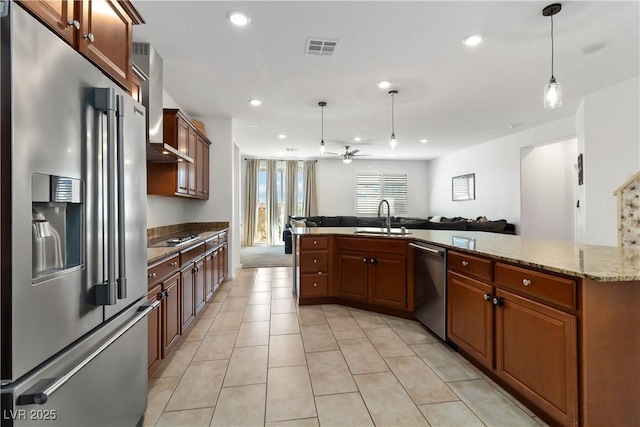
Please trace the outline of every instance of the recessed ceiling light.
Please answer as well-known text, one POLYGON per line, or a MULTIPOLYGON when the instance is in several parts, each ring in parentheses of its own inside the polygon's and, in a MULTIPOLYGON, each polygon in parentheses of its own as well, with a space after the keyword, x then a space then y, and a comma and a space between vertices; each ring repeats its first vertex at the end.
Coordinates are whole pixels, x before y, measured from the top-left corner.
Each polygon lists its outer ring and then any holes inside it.
POLYGON ((252 99, 249 101, 252 106, 260 106, 262 103, 263 102, 257 99, 252 99))
POLYGON ((279 134, 278 137, 280 139, 284 139, 288 136, 284 134, 283 134, 279 134))
POLYGON ((230 12, 228 16, 229 19, 234 25, 239 26, 243 26, 247 25, 250 21, 250 18, 244 14, 240 12, 230 12))
POLYGON ((355 137, 352 139, 356 142, 358 142, 362 140, 362 137, 361 137, 357 136, 359 137, 355 137))
POLYGON ((424 138, 422 139, 420 139, 419 142, 423 143, 427 143, 428 141, 428 139, 424 138))
POLYGON ((252 128, 257 128, 260 126, 258 125, 251 125, 252 128))
POLYGON ((391 85, 392 84, 388 81, 381 81, 377 83, 377 86, 381 89, 386 89, 390 87, 391 85))
POLYGON ((478 34, 471 34, 463 38, 462 43, 467 46, 475 46, 481 43, 482 41, 482 35, 478 34))

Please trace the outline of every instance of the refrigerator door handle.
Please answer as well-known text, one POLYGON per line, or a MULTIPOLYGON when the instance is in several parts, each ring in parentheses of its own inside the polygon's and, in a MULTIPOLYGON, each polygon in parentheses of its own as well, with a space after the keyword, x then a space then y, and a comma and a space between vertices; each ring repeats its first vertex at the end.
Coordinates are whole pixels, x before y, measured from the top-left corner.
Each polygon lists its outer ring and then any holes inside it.
POLYGON ((125 233, 124 194, 125 190, 124 181, 124 100, 122 95, 117 95, 116 99, 117 103, 117 139, 116 143, 117 147, 117 172, 115 178, 117 182, 117 213, 118 225, 117 229, 118 237, 118 262, 117 295, 117 299, 127 299, 127 293, 126 263, 125 242, 125 233))
POLYGON ((16 402, 17 405, 45 404, 53 393, 54 393, 66 383, 77 373, 86 366, 118 339, 160 305, 161 301, 154 301, 150 303, 140 306, 138 310, 139 312, 136 316, 124 325, 102 344, 65 374, 59 378, 49 378, 40 380, 23 394, 19 396, 16 402))
POLYGON ((116 276, 115 272, 116 254, 115 242, 116 238, 116 211, 115 204, 116 200, 115 177, 115 139, 117 131, 116 112, 116 95, 114 88, 95 88, 95 108, 107 114, 107 153, 106 157, 107 175, 107 194, 106 198, 107 212, 107 279, 105 283, 96 285, 96 303, 99 305, 116 305, 116 276))

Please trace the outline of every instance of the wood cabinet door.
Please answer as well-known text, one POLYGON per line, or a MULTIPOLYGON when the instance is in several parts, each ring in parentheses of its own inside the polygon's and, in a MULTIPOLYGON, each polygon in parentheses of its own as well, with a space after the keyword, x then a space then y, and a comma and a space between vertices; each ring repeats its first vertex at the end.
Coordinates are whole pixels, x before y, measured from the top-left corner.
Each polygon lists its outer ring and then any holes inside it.
POLYGON ((204 279, 205 297, 205 301, 209 301, 213 295, 214 283, 213 281, 214 277, 214 264, 215 258, 213 257, 213 253, 209 253, 205 258, 204 267, 204 279))
POLYGON ((201 136, 197 135, 196 150, 196 157, 198 161, 196 168, 196 195, 200 198, 204 198, 204 147, 206 144, 205 140, 201 136))
POLYGON ((212 287, 212 293, 216 291, 219 285, 221 275, 220 267, 221 265, 220 260, 221 258, 220 253, 220 249, 215 249, 212 254, 212 267, 211 265, 212 273, 211 281, 212 287))
POLYGON ((222 283, 224 281, 228 274, 228 244, 226 241, 220 248, 221 252, 220 257, 220 272, 219 283, 222 283))
MULTIPOLYGON (((189 155, 189 125, 181 118, 177 118, 177 149, 184 154, 189 155)), ((188 194, 189 164, 188 162, 183 161, 177 163, 177 187, 176 192, 180 194, 188 194)))
POLYGON ((182 270, 181 275, 181 334, 183 334, 189 325, 195 318, 195 300, 194 296, 195 276, 195 266, 191 263, 187 269, 182 270))
POLYGON ((573 426, 578 424, 577 371, 577 335, 576 316, 569 314, 502 290, 498 289, 496 295, 504 305, 496 307, 496 372, 502 379, 549 414, 561 425, 573 426))
MULTIPOLYGON (((162 347, 161 310, 159 306, 151 312, 147 317, 148 325, 148 373, 151 374, 153 372, 160 362, 162 357, 162 347)), ((161 285, 156 285, 147 294, 148 303, 162 299, 161 289, 162 289, 161 285)))
POLYGON ((197 196, 197 173, 199 160, 197 147, 198 137, 196 132, 193 128, 189 127, 188 130, 188 155, 194 159, 194 161, 192 164, 188 164, 188 194, 193 196, 197 196))
POLYGON ((82 0, 75 3, 79 10, 76 16, 81 17, 80 22, 81 27, 77 34, 77 46, 79 51, 125 88, 130 90, 131 72, 130 60, 132 53, 133 21, 117 0, 82 0))
POLYGON ((369 255, 369 266, 368 270, 369 278, 369 303, 402 309, 407 309, 407 256, 372 252, 369 255))
POLYGON ((76 29, 74 25, 74 0, 27 0, 19 2, 22 6, 36 16, 53 31, 57 34, 64 40, 71 45, 75 45, 76 29))
POLYGON ((204 306, 205 302, 205 277, 204 258, 202 258, 195 263, 194 295, 195 301, 195 311, 196 315, 201 311, 204 306))
POLYGON ((338 255, 338 279, 339 277, 338 290, 339 296, 348 299, 366 302, 368 301, 368 268, 369 264, 366 252, 344 251, 341 250, 338 255))
POLYGON ((470 356, 489 368, 493 368, 494 322, 493 324, 494 307, 491 301, 493 297, 493 287, 487 284, 453 272, 448 271, 448 338, 456 344, 470 356))
POLYGON ((180 273, 176 273, 163 282, 163 291, 165 291, 165 298, 163 301, 163 349, 162 358, 166 357, 168 350, 179 338, 182 324, 180 311, 181 307, 181 292, 180 273))
POLYGON ((209 191, 210 185, 209 187, 210 177, 210 145, 204 141, 203 146, 203 152, 201 160, 202 167, 203 185, 203 198, 208 200, 209 196, 209 191))

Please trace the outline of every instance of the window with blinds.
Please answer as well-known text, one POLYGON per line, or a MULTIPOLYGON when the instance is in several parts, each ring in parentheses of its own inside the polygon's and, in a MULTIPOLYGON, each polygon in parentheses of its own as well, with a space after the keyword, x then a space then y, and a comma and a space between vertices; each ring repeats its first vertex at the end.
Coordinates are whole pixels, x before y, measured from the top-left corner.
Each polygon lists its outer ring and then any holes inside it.
POLYGON ((378 211, 378 205, 382 199, 386 199, 389 203, 392 215, 407 214, 407 174, 380 173, 356 173, 356 213, 359 215, 376 215, 378 211))

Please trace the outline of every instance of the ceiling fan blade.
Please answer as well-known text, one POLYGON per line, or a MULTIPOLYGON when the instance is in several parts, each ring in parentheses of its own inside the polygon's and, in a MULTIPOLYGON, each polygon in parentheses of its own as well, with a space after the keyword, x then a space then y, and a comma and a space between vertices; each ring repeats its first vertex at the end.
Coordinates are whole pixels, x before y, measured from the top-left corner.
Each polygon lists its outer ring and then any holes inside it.
POLYGON ((325 156, 326 155, 342 156, 342 154, 331 152, 325 152, 325 156))
POLYGON ((354 150, 349 153, 350 155, 354 155, 360 151, 361 150, 357 149, 355 150, 354 150))

